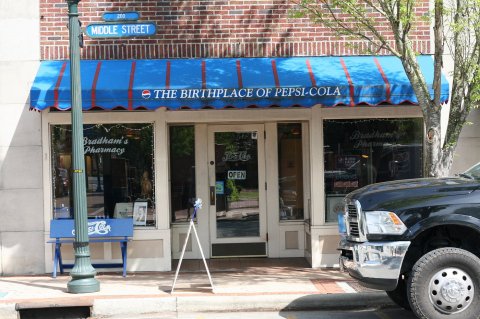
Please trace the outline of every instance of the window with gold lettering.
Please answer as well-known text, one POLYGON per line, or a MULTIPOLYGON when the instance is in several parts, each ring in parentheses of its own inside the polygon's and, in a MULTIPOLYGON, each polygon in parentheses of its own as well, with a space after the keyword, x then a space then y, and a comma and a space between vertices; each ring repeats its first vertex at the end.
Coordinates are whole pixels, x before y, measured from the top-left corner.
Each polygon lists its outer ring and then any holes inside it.
MULTIPOLYGON (((137 226, 154 226, 156 223, 154 199, 154 171, 153 124, 149 123, 136 124, 85 124, 83 133, 84 137, 85 171, 87 199, 87 210, 88 218, 133 218, 135 210, 139 207, 144 208, 144 215, 140 222, 136 223, 137 226)), ((72 169, 72 159, 71 155, 72 141, 71 125, 51 125, 51 133, 52 179, 53 199, 53 218, 73 218, 72 169)))
POLYGON ((324 141, 326 210, 326 222, 337 221, 337 214, 343 210, 343 197, 350 192, 369 184, 400 179, 422 177, 423 139, 423 122, 421 118, 409 118, 405 119, 360 119, 324 120, 324 141))

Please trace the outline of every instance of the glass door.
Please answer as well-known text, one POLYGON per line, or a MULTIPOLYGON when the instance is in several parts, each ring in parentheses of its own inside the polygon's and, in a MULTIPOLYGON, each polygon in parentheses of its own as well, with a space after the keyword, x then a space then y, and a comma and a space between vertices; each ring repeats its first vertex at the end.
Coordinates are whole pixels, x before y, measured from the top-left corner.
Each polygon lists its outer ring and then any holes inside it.
POLYGON ((212 257, 243 256, 266 256, 266 220, 264 134, 263 125, 219 125, 209 127, 209 145, 208 149, 209 163, 209 196, 212 251, 212 257))

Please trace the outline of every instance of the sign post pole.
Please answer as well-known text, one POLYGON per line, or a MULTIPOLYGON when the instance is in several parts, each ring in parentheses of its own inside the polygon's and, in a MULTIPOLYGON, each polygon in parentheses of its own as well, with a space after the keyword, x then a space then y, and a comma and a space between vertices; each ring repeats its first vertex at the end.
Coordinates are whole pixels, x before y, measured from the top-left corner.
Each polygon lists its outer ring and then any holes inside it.
POLYGON ((83 121, 81 93, 80 68, 80 43, 81 39, 80 28, 78 17, 78 4, 80 0, 67 0, 68 5, 69 27, 70 60, 71 76, 70 78, 71 90, 72 151, 73 177, 73 195, 75 231, 74 248, 75 259, 74 266, 70 274, 72 278, 67 285, 67 291, 71 293, 85 293, 96 292, 100 290, 100 284, 95 278, 96 272, 91 263, 88 233, 88 228, 86 206, 86 194, 85 165, 83 139, 83 121))

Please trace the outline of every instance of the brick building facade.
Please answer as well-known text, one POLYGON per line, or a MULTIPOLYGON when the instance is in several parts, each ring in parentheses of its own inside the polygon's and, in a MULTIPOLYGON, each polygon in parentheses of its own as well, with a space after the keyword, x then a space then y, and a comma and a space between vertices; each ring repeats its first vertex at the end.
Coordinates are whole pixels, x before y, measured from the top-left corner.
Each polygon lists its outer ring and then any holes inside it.
MULTIPOLYGON (((141 208, 147 210, 147 219, 135 221, 134 237, 128 248, 128 271, 163 271, 171 269, 172 259, 178 259, 185 239, 194 198, 202 198, 204 202, 196 223, 201 244, 207 258, 236 256, 305 257, 313 267, 338 266, 338 229, 336 216, 343 194, 375 181, 418 176, 421 159, 422 128, 421 111, 412 101, 411 89, 401 77, 401 64, 392 57, 371 57, 364 43, 335 36, 330 30, 307 19, 289 17, 296 3, 282 0, 204 1, 108 1, 82 0, 78 6, 83 29, 92 23, 101 23, 103 12, 139 12, 141 22, 154 22, 158 31, 151 37, 93 39, 84 34, 84 46, 81 50, 86 154, 88 216, 93 219, 131 217, 141 208), (166 100, 154 102, 150 96, 166 94, 173 97, 177 93, 199 98, 177 102, 187 104, 188 111, 162 105, 166 100), (340 91, 338 99, 329 104, 319 96, 331 89, 332 95, 340 91), (225 96, 212 101, 201 96, 220 92, 225 96), (394 166, 395 155, 407 160, 403 166, 394 166), (264 99, 244 101, 253 93, 263 95, 264 99), (268 91, 277 96, 266 97, 268 91)), ((53 267, 53 247, 48 243, 51 219, 71 218, 71 169, 69 93, 69 53, 67 3, 63 0, 35 0, 22 3, 6 0, 0 7, 0 34, 14 28, 20 37, 3 36, 6 45, 0 48, 0 93, 1 149, 0 217, 0 274, 49 273, 53 267), (59 103, 68 111, 54 110, 59 103)), ((414 46, 420 54, 431 54, 430 23, 421 18, 414 30, 414 46)), ((94 262, 118 262, 122 256, 116 244, 91 244, 91 257, 94 262)), ((189 238, 185 258, 201 259, 197 243, 189 238)), ((417 1, 415 9, 419 18, 428 14, 430 1, 417 1)), ((61 248, 66 263, 73 260, 71 246, 61 248)))
MULTIPOLYGON (((315 25, 307 18, 296 18, 290 17, 296 6, 295 1, 282 0, 266 1, 262 0, 234 1, 217 0, 211 1, 104 1, 82 0, 79 4, 80 19, 84 27, 88 24, 102 22, 102 12, 135 11, 140 14, 140 20, 157 23, 157 34, 150 38, 103 40, 85 38, 85 46, 82 52, 82 59, 132 59, 250 57, 334 56, 366 54, 366 43, 338 37, 325 26, 315 25)), ((40 19, 41 58, 47 60, 68 59, 68 31, 65 27, 68 20, 66 2, 61 0, 41 0, 40 19)), ((422 54, 430 54, 430 26, 428 20, 419 20, 412 37, 415 49, 422 54)), ((427 15, 429 11, 429 0, 417 1, 415 12, 420 17, 427 15)))

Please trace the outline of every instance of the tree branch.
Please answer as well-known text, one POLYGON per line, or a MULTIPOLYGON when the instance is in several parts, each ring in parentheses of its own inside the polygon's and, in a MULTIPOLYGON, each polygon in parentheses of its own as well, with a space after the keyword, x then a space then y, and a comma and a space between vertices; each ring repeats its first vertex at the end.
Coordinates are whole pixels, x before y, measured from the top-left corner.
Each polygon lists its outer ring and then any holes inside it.
POLYGON ((443 41, 444 37, 443 16, 444 13, 443 0, 435 0, 434 15, 435 16, 434 21, 434 76, 432 85, 434 90, 434 105, 439 108, 441 108, 440 102, 441 90, 441 74, 443 63, 443 54, 444 50, 443 41))

